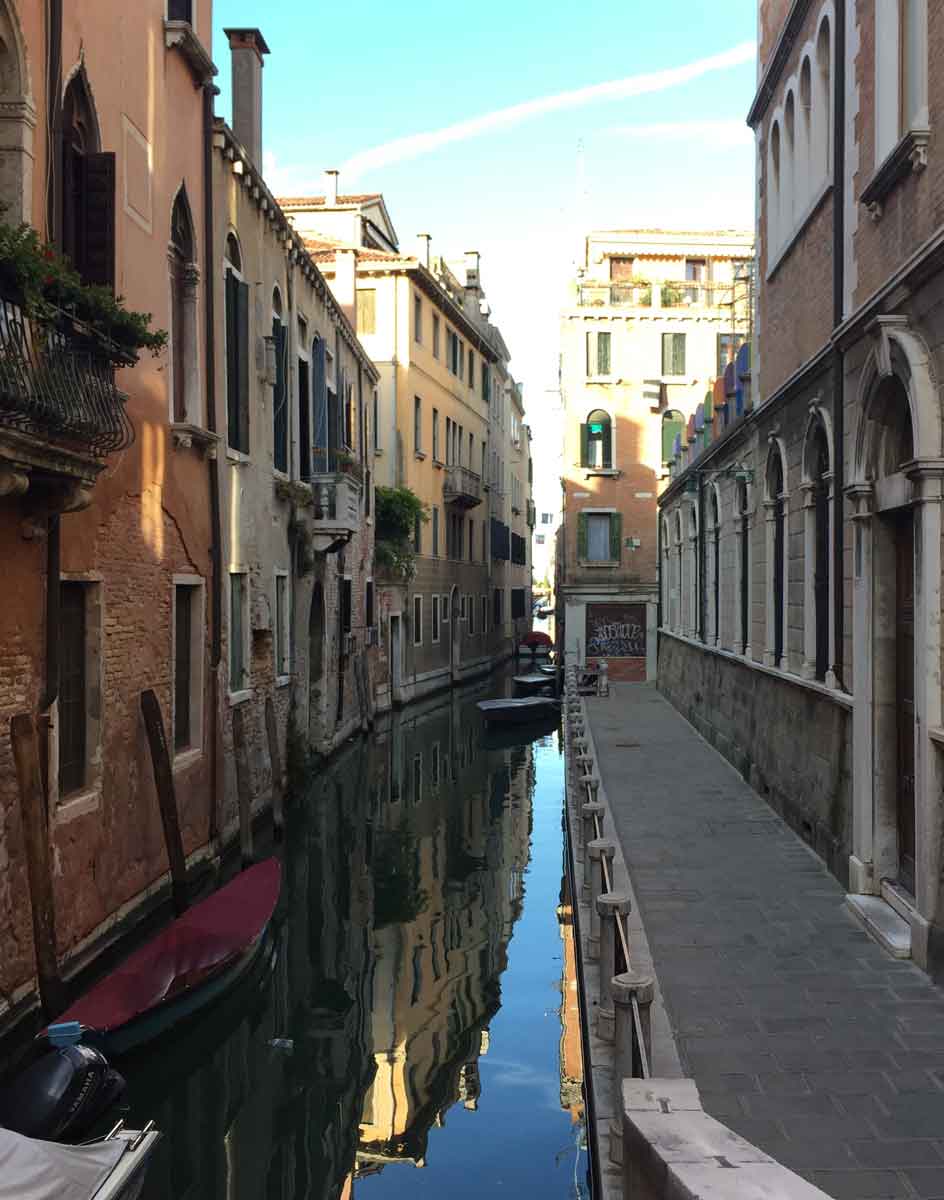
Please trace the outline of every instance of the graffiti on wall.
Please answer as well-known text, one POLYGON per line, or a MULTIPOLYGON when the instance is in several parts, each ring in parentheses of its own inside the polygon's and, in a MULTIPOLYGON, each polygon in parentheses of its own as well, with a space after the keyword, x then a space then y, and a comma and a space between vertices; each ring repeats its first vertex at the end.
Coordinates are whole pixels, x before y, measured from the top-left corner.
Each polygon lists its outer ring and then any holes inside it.
POLYGON ((588 604, 586 610, 586 655, 597 658, 646 657, 646 605, 642 603, 607 603, 603 604, 588 604))

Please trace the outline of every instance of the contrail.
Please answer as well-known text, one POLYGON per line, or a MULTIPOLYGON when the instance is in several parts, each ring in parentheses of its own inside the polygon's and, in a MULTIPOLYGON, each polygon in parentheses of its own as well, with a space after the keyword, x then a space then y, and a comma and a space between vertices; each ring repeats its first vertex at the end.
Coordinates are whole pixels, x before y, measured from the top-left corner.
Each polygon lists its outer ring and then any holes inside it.
POLYGON ((345 176, 360 175, 368 170, 417 157, 451 143, 467 140, 495 129, 508 127, 548 113, 581 107, 599 101, 635 96, 675 87, 710 72, 724 69, 753 60, 757 49, 753 42, 743 42, 724 52, 677 67, 641 74, 544 97, 514 105, 439 129, 395 139, 354 155, 340 168, 345 176))

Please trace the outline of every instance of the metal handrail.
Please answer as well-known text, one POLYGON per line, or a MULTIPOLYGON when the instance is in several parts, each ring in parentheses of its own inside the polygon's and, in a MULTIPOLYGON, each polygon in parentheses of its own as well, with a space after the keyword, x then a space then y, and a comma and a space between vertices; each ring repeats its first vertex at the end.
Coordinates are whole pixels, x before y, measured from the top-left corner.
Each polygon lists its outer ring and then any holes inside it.
POLYGON ((0 297, 0 424, 28 434, 72 445, 99 457, 129 447, 134 439, 134 429, 126 413, 124 395, 115 384, 113 363, 94 330, 61 311, 48 320, 33 320, 12 300, 0 297))

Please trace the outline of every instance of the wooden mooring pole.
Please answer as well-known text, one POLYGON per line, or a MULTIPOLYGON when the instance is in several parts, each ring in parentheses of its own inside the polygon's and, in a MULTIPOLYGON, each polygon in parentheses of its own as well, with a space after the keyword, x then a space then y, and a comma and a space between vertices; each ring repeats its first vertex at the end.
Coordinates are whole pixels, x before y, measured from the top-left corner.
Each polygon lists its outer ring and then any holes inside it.
POLYGON ((33 932, 41 1006, 45 1017, 51 1020, 64 1009, 65 997, 56 954, 55 915, 45 793, 40 764, 39 746, 35 720, 30 713, 12 716, 10 733, 21 803, 22 825, 32 912, 33 932))
POLYGON ((274 831, 277 837, 281 837, 284 827, 283 795, 284 791, 284 778, 278 739, 278 732, 273 700, 270 695, 265 701, 265 717, 272 781, 272 803, 274 831))
POLYGON ((253 862, 253 836, 251 820, 251 779, 247 736, 243 707, 238 705, 232 709, 233 738, 237 783, 241 855, 243 867, 247 866, 253 862))
POLYGON ((186 864, 179 822, 173 775, 160 705, 153 689, 147 689, 141 693, 140 704, 148 742, 169 864, 174 911, 179 917, 189 906, 186 864))

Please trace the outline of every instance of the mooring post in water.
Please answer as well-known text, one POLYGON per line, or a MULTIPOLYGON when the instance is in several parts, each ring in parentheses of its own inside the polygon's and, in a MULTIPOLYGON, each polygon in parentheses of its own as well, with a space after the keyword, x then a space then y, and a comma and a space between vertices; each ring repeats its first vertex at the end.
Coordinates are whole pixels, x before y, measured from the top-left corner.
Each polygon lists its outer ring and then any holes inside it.
POLYGON ((172 897, 175 914, 180 916, 188 907, 186 860, 184 855, 173 776, 163 720, 159 702, 153 689, 146 689, 141 693, 140 704, 148 742, 155 784, 165 840, 171 878, 172 897))
POLYGON ((281 838, 284 826, 283 798, 284 794, 284 778, 278 740, 278 731, 273 701, 270 695, 265 702, 265 717, 272 781, 272 799, 273 825, 276 836, 281 838))
POLYGON ((590 893, 588 898, 590 910, 590 930, 588 940, 588 959, 595 960, 599 957, 600 934, 600 918, 595 899, 605 891, 604 870, 604 859, 611 865, 615 854, 615 845, 610 839, 596 838, 587 843, 587 859, 590 893))
POLYGON ((41 772, 38 740, 35 721, 29 713, 12 716, 10 733, 21 804, 21 817, 32 913, 33 933, 40 998, 44 1016, 50 1020, 62 1011, 65 1001, 63 986, 57 963, 54 901, 45 794, 41 772))
POLYGON ((234 753, 236 769, 241 855, 242 865, 247 866, 253 862, 253 836, 251 820, 251 781, 248 744, 243 707, 237 704, 232 710, 234 753))
POLYGON ((606 892, 597 897, 596 906, 600 921, 600 989, 597 1013, 597 1036, 610 1042, 614 1036, 614 1011, 612 995, 612 979, 616 972, 617 945, 619 941, 619 925, 632 909, 629 897, 624 893, 606 892))

